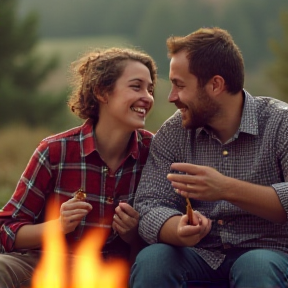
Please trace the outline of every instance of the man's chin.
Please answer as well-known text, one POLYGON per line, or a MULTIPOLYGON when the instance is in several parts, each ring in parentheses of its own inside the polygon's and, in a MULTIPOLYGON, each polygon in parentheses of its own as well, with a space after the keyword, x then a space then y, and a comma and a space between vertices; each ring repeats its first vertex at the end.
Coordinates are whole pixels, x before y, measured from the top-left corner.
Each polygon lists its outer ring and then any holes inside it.
POLYGON ((182 121, 182 127, 186 129, 195 129, 195 130, 199 128, 199 127, 203 127, 204 126, 196 125, 198 124, 193 122, 190 120, 189 122, 189 119, 184 120, 183 118, 182 121))
POLYGON ((194 127, 193 126, 191 122, 192 121, 184 120, 182 118, 182 127, 186 129, 190 129, 194 127))

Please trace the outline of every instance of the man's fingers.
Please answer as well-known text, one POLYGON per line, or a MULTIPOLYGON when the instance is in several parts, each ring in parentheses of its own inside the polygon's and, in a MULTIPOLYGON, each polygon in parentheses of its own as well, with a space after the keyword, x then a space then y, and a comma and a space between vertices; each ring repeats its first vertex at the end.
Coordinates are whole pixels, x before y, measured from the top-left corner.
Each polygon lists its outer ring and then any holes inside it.
POLYGON ((201 172, 203 168, 203 166, 193 164, 189 163, 172 163, 171 166, 171 170, 174 170, 189 174, 198 174, 200 170, 201 172))
POLYGON ((199 233, 201 228, 200 227, 198 224, 198 223, 195 225, 189 225, 188 222, 188 216, 186 214, 181 217, 179 225, 179 235, 182 236, 188 236, 195 235, 199 233))

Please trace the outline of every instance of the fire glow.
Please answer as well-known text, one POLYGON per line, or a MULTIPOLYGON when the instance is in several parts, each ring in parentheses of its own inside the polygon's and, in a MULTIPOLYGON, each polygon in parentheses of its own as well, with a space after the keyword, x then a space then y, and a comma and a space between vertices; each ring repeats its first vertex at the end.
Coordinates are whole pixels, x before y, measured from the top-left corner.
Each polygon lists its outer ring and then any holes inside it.
POLYGON ((82 240, 80 245, 76 251, 75 257, 70 270, 65 255, 67 251, 64 236, 60 229, 60 223, 58 224, 53 221, 48 222, 43 237, 43 254, 38 265, 35 270, 32 281, 32 288, 98 288, 126 288, 129 271, 128 263, 119 259, 104 261, 101 256, 101 249, 105 241, 106 233, 100 229, 89 234, 82 240))

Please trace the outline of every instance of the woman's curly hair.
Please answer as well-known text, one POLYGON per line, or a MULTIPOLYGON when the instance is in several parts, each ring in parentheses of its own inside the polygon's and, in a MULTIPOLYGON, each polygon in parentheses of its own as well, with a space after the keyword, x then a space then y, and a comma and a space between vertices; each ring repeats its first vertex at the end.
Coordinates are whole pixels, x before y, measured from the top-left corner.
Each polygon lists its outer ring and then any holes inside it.
POLYGON ((96 95, 102 96, 113 91, 116 81, 122 74, 127 64, 127 61, 137 61, 143 63, 149 70, 153 85, 155 87, 157 76, 157 69, 156 64, 152 58, 147 54, 139 50, 128 48, 114 48, 100 49, 96 51, 90 52, 71 64, 72 74, 71 82, 72 92, 68 100, 68 105, 73 113, 83 119, 92 119, 96 122, 98 121, 99 105, 96 95))

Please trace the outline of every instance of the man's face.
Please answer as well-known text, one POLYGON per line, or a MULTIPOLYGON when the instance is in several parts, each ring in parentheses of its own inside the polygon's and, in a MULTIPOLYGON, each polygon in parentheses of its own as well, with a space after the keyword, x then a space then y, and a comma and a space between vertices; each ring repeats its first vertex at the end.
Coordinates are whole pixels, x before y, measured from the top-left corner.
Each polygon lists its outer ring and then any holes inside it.
POLYGON ((220 111, 219 104, 217 103, 211 98, 206 89, 206 84, 203 88, 199 87, 197 78, 189 72, 188 61, 185 50, 173 55, 170 62, 170 70, 169 77, 172 83, 172 88, 169 97, 169 102, 174 103, 181 112, 182 116, 182 125, 186 128, 195 128, 195 129, 211 124, 214 118, 220 111))

